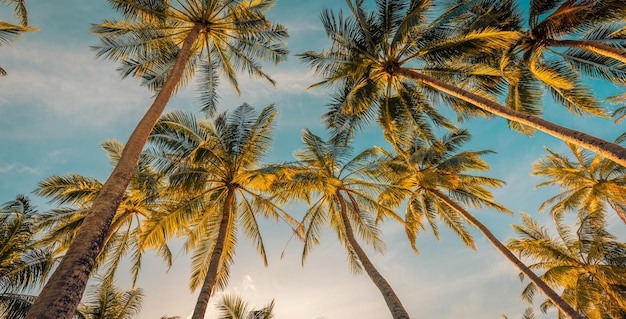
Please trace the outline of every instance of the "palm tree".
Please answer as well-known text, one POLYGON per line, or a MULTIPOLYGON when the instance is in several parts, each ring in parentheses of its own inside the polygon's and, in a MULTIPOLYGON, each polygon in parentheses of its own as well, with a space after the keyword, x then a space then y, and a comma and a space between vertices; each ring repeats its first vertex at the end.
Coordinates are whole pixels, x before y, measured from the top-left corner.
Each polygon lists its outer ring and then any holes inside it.
MULTIPOLYGON (((16 40, 20 37, 22 33, 27 32, 39 30, 36 28, 28 26, 28 16, 27 11, 24 0, 0 0, 0 4, 7 5, 10 3, 14 5, 14 15, 18 18, 19 22, 18 24, 14 24, 3 21, 0 21, 0 45, 8 45, 16 40)), ((7 74, 5 70, 0 67, 0 76, 4 76, 7 74)))
POLYGON ((273 310, 274 306, 274 302, 273 300, 268 304, 259 309, 249 310, 249 306, 240 296, 233 294, 223 294, 220 302, 218 306, 220 313, 219 319, 270 319, 274 318, 273 310))
POLYGON ((510 211, 493 200, 491 192, 485 187, 500 187, 504 182, 493 178, 468 174, 472 171, 485 171, 490 168, 480 157, 492 151, 472 151, 456 152, 462 145, 470 139, 469 133, 463 129, 449 134, 438 140, 426 140, 420 135, 416 133, 412 139, 401 140, 402 144, 395 147, 399 154, 387 154, 388 159, 381 162, 377 171, 380 177, 389 181, 390 185, 380 196, 382 203, 394 207, 399 205, 407 198, 405 222, 407 235, 414 250, 419 229, 425 229, 425 221, 429 223, 435 236, 439 237, 436 223, 438 217, 470 247, 474 248, 473 239, 464 226, 465 222, 477 228, 497 250, 519 269, 561 310, 572 318, 583 318, 573 309, 499 241, 488 228, 463 206, 484 207, 510 213, 510 211))
POLYGON ((77 317, 81 319, 131 319, 135 317, 140 313, 144 295, 142 289, 133 289, 124 291, 112 284, 112 282, 105 280, 96 285, 92 286, 86 297, 84 302, 79 305, 77 313, 77 317))
MULTIPOLYGON (((595 208, 608 204, 626 224, 626 168, 621 166, 598 155, 589 154, 575 145, 567 144, 575 159, 555 152, 546 147, 548 154, 534 164, 532 174, 548 178, 547 180, 539 183, 537 187, 546 186, 558 186, 564 191, 546 200, 539 209, 544 209, 549 205, 553 206, 550 211, 554 215, 559 215, 571 210, 576 210, 581 213, 602 212, 595 208)), ((620 142, 626 139, 626 133, 616 142, 620 142)))
POLYGON ((150 143, 162 160, 158 164, 169 177, 170 188, 166 191, 170 196, 171 206, 167 212, 155 216, 147 222, 143 242, 147 246, 161 243, 173 236, 186 236, 185 251, 193 251, 190 289, 201 288, 193 315, 194 319, 203 318, 212 293, 227 286, 230 266, 233 262, 237 239, 238 227, 242 227, 246 236, 254 242, 266 266, 266 254, 258 223, 258 217, 282 219, 294 225, 298 224, 268 199, 262 196, 262 192, 268 190, 274 178, 259 168, 260 159, 267 154, 271 140, 272 125, 277 114, 273 105, 266 107, 258 115, 252 106, 244 103, 229 113, 225 112, 210 121, 196 120, 194 116, 179 112, 164 115, 155 128, 150 143))
POLYGON ((131 74, 145 78, 148 86, 158 91, 154 101, 127 141, 118 163, 103 186, 63 260, 44 288, 29 314, 29 319, 56 318, 68 319, 74 313, 96 260, 103 246, 112 221, 122 200, 145 142, 172 94, 190 81, 197 68, 202 74, 202 99, 204 108, 209 112, 214 111, 217 97, 218 72, 222 71, 237 89, 235 71, 242 70, 253 76, 271 79, 262 70, 257 59, 280 63, 287 53, 280 42, 287 36, 285 28, 266 19, 265 12, 274 4, 274 0, 245 1, 241 0, 189 0, 172 2, 168 0, 109 0, 114 9, 122 13, 124 20, 116 21, 106 21, 93 27, 92 31, 102 38, 97 55, 121 63, 124 76, 131 74))
POLYGON ((454 6, 433 21, 427 21, 427 14, 431 13, 433 5, 429 0, 404 1, 400 0, 377 1, 376 11, 367 12, 363 0, 347 0, 351 15, 346 17, 340 12, 336 16, 330 9, 323 12, 322 21, 328 37, 332 40, 332 45, 321 53, 307 52, 300 57, 325 79, 313 86, 338 84, 345 98, 340 111, 349 114, 363 113, 371 107, 382 92, 393 91, 400 92, 405 79, 415 83, 416 89, 423 90, 423 94, 431 97, 435 93, 443 93, 443 98, 453 105, 459 113, 482 114, 492 114, 547 133, 570 143, 584 147, 626 167, 626 149, 620 146, 586 134, 560 126, 537 117, 508 108, 498 103, 487 93, 498 93, 497 77, 502 73, 489 64, 479 63, 486 55, 498 53, 514 44, 520 36, 516 31, 501 31, 495 26, 489 26, 466 33, 457 34, 453 19, 472 7, 475 1, 467 1, 454 6))
MULTIPOLYGON (((547 283, 554 287, 558 287, 563 289, 562 295, 565 300, 590 319, 617 319, 626 316, 626 257, 626 245, 618 240, 604 229, 604 225, 598 228, 596 223, 590 223, 588 219, 580 221, 578 229, 574 231, 566 226, 561 216, 555 216, 554 220, 558 237, 552 237, 546 227, 540 225, 529 216, 523 214, 523 226, 513 225, 515 231, 520 235, 519 239, 509 240, 508 248, 533 261, 532 268, 545 271, 541 278, 547 283)), ((536 288, 531 282, 524 290, 522 297, 531 302, 536 288)), ((541 306, 542 312, 554 305, 550 301, 546 301, 541 306)))
MULTIPOLYGON (((139 246, 139 238, 143 222, 153 214, 159 207, 159 193, 164 185, 163 176, 156 173, 150 165, 147 154, 141 154, 139 162, 135 168, 128 187, 123 199, 119 206, 108 233, 105 239, 103 249, 96 261, 94 268, 96 270, 104 268, 103 280, 112 282, 120 261, 125 257, 129 257, 132 264, 131 269, 133 286, 138 276, 144 251, 139 246)), ((65 253, 85 219, 90 208, 102 188, 102 183, 96 179, 74 174, 63 176, 51 176, 40 182, 34 194, 49 198, 50 202, 60 205, 70 205, 55 209, 41 215, 40 225, 45 231, 43 237, 46 242, 56 243, 56 250, 57 254, 65 253)), ((106 151, 112 165, 116 165, 122 153, 123 145, 116 140, 107 140, 100 145, 106 151)), ((156 247, 166 261, 171 265, 171 254, 166 244, 156 247)))
POLYGON ((0 205, 0 317, 8 319, 23 319, 35 298, 36 297, 28 293, 44 283, 48 273, 55 264, 55 258, 50 248, 39 244, 37 237, 40 230, 37 226, 36 219, 37 213, 26 197, 20 195, 13 201, 0 205))
POLYGON ((305 228, 304 245, 302 260, 303 264, 311 250, 318 242, 324 224, 328 223, 337 234, 339 240, 348 252, 350 265, 354 273, 365 271, 382 294, 393 318, 409 318, 408 314, 390 285, 378 271, 358 242, 355 234, 378 252, 382 252, 385 246, 381 238, 380 231, 377 226, 377 222, 386 216, 401 219, 391 211, 377 202, 376 195, 380 188, 374 183, 364 178, 363 173, 376 157, 376 149, 368 149, 353 157, 353 151, 348 137, 339 135, 328 141, 323 140, 308 130, 304 130, 301 137, 306 148, 295 153, 297 164, 278 167, 286 175, 278 182, 277 195, 282 201, 303 200, 313 202, 303 218, 305 228))
POLYGON ((520 39, 503 53, 499 61, 494 61, 500 68, 509 88, 505 106, 531 114, 541 114, 541 104, 546 90, 557 101, 576 114, 590 113, 604 117, 608 116, 606 109, 602 108, 590 88, 584 84, 581 75, 606 80, 623 85, 626 72, 625 30, 622 19, 626 12, 626 7, 622 1, 574 1, 568 0, 548 1, 530 1, 527 25, 531 28, 525 29, 522 25, 522 17, 514 0, 496 1, 480 1, 457 20, 461 29, 472 29, 482 25, 495 25, 501 30, 517 31, 520 39))

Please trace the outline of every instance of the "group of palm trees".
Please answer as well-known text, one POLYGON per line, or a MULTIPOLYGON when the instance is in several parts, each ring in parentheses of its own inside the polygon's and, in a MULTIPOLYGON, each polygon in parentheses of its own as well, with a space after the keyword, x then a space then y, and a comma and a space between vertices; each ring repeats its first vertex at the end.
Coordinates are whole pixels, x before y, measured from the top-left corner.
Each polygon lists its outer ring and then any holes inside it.
MULTIPOLYGON (((125 144, 110 140, 102 144, 115 168, 105 183, 81 175, 53 176, 41 182, 36 192, 60 206, 36 217, 37 228, 25 223, 25 234, 31 234, 11 259, 16 265, 28 261, 32 252, 52 263, 59 261, 50 277, 49 263, 15 282, 6 274, 1 279, 18 288, 47 281, 39 296, 19 300, 31 307, 25 318, 70 318, 80 312, 79 303, 89 279, 99 273, 109 289, 120 260, 131 259, 134 280, 139 275, 142 253, 152 248, 170 265, 173 259, 167 243, 173 238, 184 237, 184 250, 192 254, 190 289, 201 289, 192 318, 203 318, 212 293, 227 286, 240 228, 253 243, 266 263, 266 254, 258 222, 259 216, 284 221, 304 243, 303 261, 314 247, 325 224, 335 230, 355 273, 364 270, 381 292, 393 318, 410 318, 398 296, 366 255, 359 241, 383 252, 379 223, 390 218, 403 224, 413 249, 419 232, 429 226, 436 237, 441 222, 473 249, 475 245, 466 225, 474 226, 531 282, 522 294, 530 301, 537 290, 547 298, 541 309, 553 306, 570 318, 623 318, 626 314, 626 246, 606 231, 606 216, 614 212, 626 223, 626 152, 624 135, 611 142, 541 119, 545 91, 572 113, 611 117, 586 83, 592 79, 623 85, 626 81, 626 4, 621 0, 531 0, 525 20, 514 0, 375 0, 346 0, 348 12, 323 10, 321 20, 331 44, 327 49, 298 55, 323 79, 314 85, 333 89, 331 104, 323 119, 328 129, 328 139, 303 130, 303 149, 295 153, 295 160, 280 164, 262 164, 271 142, 276 109, 271 104, 258 112, 247 103, 217 115, 219 77, 226 78, 239 93, 237 74, 241 72, 275 83, 262 69, 262 62, 278 64, 286 58, 286 28, 265 18, 275 0, 107 0, 123 17, 94 25, 92 32, 100 37, 96 56, 120 63, 122 75, 140 77, 157 96, 125 144), (500 116, 507 119, 511 129, 530 135, 539 130, 567 142, 576 160, 552 151, 536 164, 533 173, 549 179, 541 185, 558 185, 565 191, 547 200, 561 240, 555 240, 528 215, 523 226, 515 226, 521 237, 504 246, 469 210, 484 207, 511 214, 510 210, 495 201, 488 188, 499 187, 505 182, 473 173, 490 169, 481 156, 491 151, 461 151, 471 135, 439 112, 442 105, 449 106, 461 120, 479 116, 500 116), (193 80, 198 73, 201 107, 208 119, 181 112, 162 114, 171 95, 193 80), (372 121, 379 123, 389 147, 371 147, 354 155, 352 144, 362 127, 372 121), (288 214, 283 207, 296 199, 310 205, 300 222, 288 214), (564 215, 576 211, 576 232, 567 227, 564 215), (450 132, 437 137, 434 127, 450 132), (396 212, 405 204, 404 218, 396 212)), ((2 1, 15 3, 21 25, 0 24, 0 42, 6 42, 28 28, 23 1, 2 1)), ((1 220, 8 233, 17 218, 34 218, 24 213, 1 220)), ((622 106, 612 114, 620 119, 626 111, 622 106)))

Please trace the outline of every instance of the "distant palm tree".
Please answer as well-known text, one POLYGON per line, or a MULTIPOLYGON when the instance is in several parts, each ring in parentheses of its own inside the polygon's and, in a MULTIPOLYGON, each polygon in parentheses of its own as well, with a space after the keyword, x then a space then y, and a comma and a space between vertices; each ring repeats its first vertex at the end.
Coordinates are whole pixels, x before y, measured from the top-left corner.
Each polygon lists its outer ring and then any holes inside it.
MULTIPOLYGON (((102 275, 104 281, 112 281, 121 260, 125 257, 130 257, 133 286, 137 278, 141 267, 143 251, 139 246, 139 238, 143 222, 153 214, 159 207, 160 191, 164 185, 163 176, 158 174, 150 165, 148 155, 141 154, 139 161, 133 172, 128 188, 114 218, 109 231, 106 236, 103 249, 96 261, 95 269, 107 272, 102 275)), ((34 194, 48 198, 51 202, 66 206, 59 207, 41 215, 41 226, 47 231, 42 235, 45 241, 58 244, 56 248, 57 253, 65 253, 85 219, 90 208, 103 186, 101 182, 96 179, 74 174, 63 176, 51 176, 40 182, 34 194)), ((116 140, 107 140, 100 145, 106 151, 112 165, 116 165, 122 153, 123 145, 116 140)), ((171 264, 171 254, 165 242, 162 246, 155 247, 168 263, 171 264)))
POLYGON ((305 227, 304 248, 302 258, 303 263, 313 247, 318 244, 320 233, 326 223, 336 232, 341 244, 346 248, 352 270, 357 273, 364 270, 382 294, 393 318, 410 318, 390 285, 378 271, 358 242, 355 234, 379 252, 383 252, 385 246, 380 236, 380 231, 377 226, 377 221, 385 217, 400 218, 391 211, 377 202, 376 197, 380 187, 362 175, 376 157, 376 150, 368 149, 354 156, 349 138, 338 136, 326 142, 308 130, 303 130, 302 139, 305 145, 304 149, 294 153, 298 164, 281 166, 286 173, 284 178, 278 180, 277 197, 284 201, 305 200, 312 203, 302 220, 305 227))
POLYGON ((229 113, 225 112, 214 118, 212 122, 205 120, 198 120, 190 114, 177 112, 164 115, 156 126, 150 144, 161 159, 158 164, 169 177, 170 187, 166 190, 172 203, 166 212, 155 216, 146 223, 143 244, 149 246, 166 242, 171 236, 186 236, 185 251, 193 251, 190 289, 201 288, 193 315, 194 319, 203 319, 209 300, 214 290, 227 287, 230 269, 236 248, 238 227, 242 227, 247 237, 253 241, 265 264, 267 264, 266 254, 258 223, 258 217, 282 219, 294 225, 298 224, 262 194, 274 180, 273 175, 264 174, 259 162, 268 152, 271 140, 272 126, 277 113, 272 105, 264 108, 259 115, 250 105, 244 103, 229 113))
POLYGON ((273 311, 274 307, 274 302, 273 300, 268 304, 259 309, 249 309, 249 306, 240 296, 232 294, 223 294, 218 306, 218 310, 220 311, 219 319, 273 319, 274 317, 273 311))
POLYGON ((124 291, 119 288, 114 286, 112 282, 108 281, 103 281, 92 287, 90 291, 88 290, 83 302, 79 305, 76 317, 80 319, 129 319, 136 318, 141 310, 144 294, 142 289, 133 289, 124 291))
POLYGON ((497 26, 486 26, 463 33, 454 25, 456 17, 460 16, 474 5, 477 1, 465 1, 451 7, 432 21, 427 20, 427 15, 433 12, 433 3, 427 0, 417 1, 377 1, 375 11, 367 12, 363 0, 346 0, 351 15, 336 14, 328 10, 323 12, 322 21, 328 37, 332 40, 332 45, 319 53, 307 52, 300 57, 325 79, 315 85, 338 85, 343 99, 339 99, 341 106, 335 108, 346 114, 366 114, 383 92, 403 92, 406 80, 415 84, 415 90, 420 90, 425 97, 432 98, 434 94, 443 93, 441 98, 453 105, 459 114, 493 114, 525 126, 547 133, 570 143, 584 147, 626 167, 626 149, 618 145, 553 123, 502 105, 490 93, 499 93, 498 83, 501 72, 490 63, 480 63, 486 54, 491 57, 514 44, 519 38, 519 32, 498 30, 497 26))
POLYGON ((109 20, 93 27, 92 31, 101 37, 102 43, 97 47, 98 55, 122 63, 122 71, 125 76, 131 74, 144 78, 148 86, 158 91, 154 101, 127 141, 118 163, 95 200, 86 219, 61 263, 44 288, 29 314, 29 319, 58 318, 69 319, 74 313, 98 255, 103 246, 112 221, 123 198, 137 161, 152 129, 173 93, 188 83, 197 69, 202 73, 202 105, 209 113, 214 111, 217 98, 218 73, 222 71, 237 89, 236 71, 244 71, 253 76, 266 78, 272 82, 269 76, 263 72, 258 59, 278 63, 284 60, 287 52, 281 42, 287 35, 285 28, 266 19, 265 14, 275 2, 274 0, 216 0, 188 0, 172 2, 168 0, 109 0, 110 4, 125 17, 120 21, 109 20))
MULTIPOLYGON (((626 168, 600 156, 591 154, 572 144, 567 144, 573 155, 573 159, 561 154, 556 153, 546 147, 548 154, 534 164, 532 174, 548 178, 548 180, 541 182, 537 186, 559 186, 563 192, 551 197, 542 204, 540 210, 550 205, 552 214, 559 215, 571 210, 587 215, 591 212, 603 212, 597 208, 608 204, 622 220, 626 225, 626 168)), ((626 140, 626 134, 616 141, 618 142, 626 140)))
MULTIPOLYGON (((18 39, 21 34, 25 32, 35 31, 39 29, 32 27, 28 27, 28 15, 24 0, 0 0, 0 4, 7 5, 10 3, 14 5, 14 15, 19 19, 19 24, 14 24, 3 21, 0 21, 0 45, 8 45, 12 42, 18 39)), ((0 67, 0 76, 3 76, 7 74, 4 69, 0 67)))
POLYGON ((499 187, 504 183, 497 179, 469 174, 472 171, 484 171, 490 168, 480 157, 492 151, 471 151, 457 152, 462 145, 470 139, 469 133, 463 129, 449 134, 438 140, 426 140, 418 133, 412 139, 402 140, 403 144, 395 147, 399 154, 388 154, 388 160, 382 161, 376 172, 382 179, 390 181, 390 186, 380 196, 382 203, 396 207, 407 198, 405 223, 406 232, 412 246, 416 250, 415 243, 419 229, 425 229, 425 222, 429 223, 436 237, 439 237, 436 223, 439 218, 471 248, 475 248, 472 237, 465 227, 465 221, 477 228, 493 246, 525 275, 551 300, 565 313, 571 318, 584 319, 511 252, 497 237, 468 210, 465 206, 484 207, 510 213, 508 209, 494 201, 491 192, 485 187, 499 187))
POLYGON ((44 283, 48 273, 55 264, 56 260, 50 248, 39 244, 37 238, 40 230, 37 226, 37 213, 26 197, 20 195, 13 201, 0 205, 0 317, 7 319, 23 319, 36 296, 28 294, 44 283))
MULTIPOLYGON (((513 225, 515 231, 520 235, 519 239, 509 240, 508 247, 522 256, 528 258, 534 263, 531 267, 537 270, 545 270, 541 278, 553 287, 563 289, 562 295, 565 300, 590 319, 623 319, 626 315, 626 244, 619 241, 602 227, 598 228, 596 223, 591 223, 587 220, 582 220, 579 224, 579 228, 575 231, 566 226, 561 216, 555 216, 554 220, 558 237, 552 237, 546 227, 540 225, 529 216, 523 214, 523 226, 513 225)), ((532 301, 536 288, 532 282, 524 290, 522 295, 525 300, 532 301)), ((540 306, 543 311, 552 306, 553 302, 547 301, 540 306)))

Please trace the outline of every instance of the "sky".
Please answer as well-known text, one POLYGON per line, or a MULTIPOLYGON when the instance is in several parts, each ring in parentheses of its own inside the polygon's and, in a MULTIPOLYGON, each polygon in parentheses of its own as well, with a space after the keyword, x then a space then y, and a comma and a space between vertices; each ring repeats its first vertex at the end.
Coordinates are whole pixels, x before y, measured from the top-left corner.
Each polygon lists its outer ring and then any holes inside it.
MULTIPOLYGON (((9 74, 0 79, 0 202, 10 201, 17 194, 28 194, 41 211, 51 207, 44 199, 31 194, 38 182, 49 176, 76 173, 104 181, 112 169, 99 143, 109 138, 124 142, 151 102, 153 94, 134 78, 121 79, 113 63, 96 59, 91 46, 97 44, 98 38, 88 32, 92 24, 119 17, 104 0, 28 0, 29 20, 39 31, 27 34, 10 47, 0 47, 0 64, 9 74)), ((431 233, 421 234, 417 241, 419 256, 411 250, 401 225, 390 221, 382 225, 387 248, 384 255, 365 248, 373 262, 394 289, 412 318, 468 319, 481 318, 519 318, 528 305, 518 297, 526 283, 519 282, 517 269, 506 261, 477 231, 472 231, 478 250, 472 251, 442 225, 441 241, 437 241, 431 233)), ((253 246, 241 234, 227 291, 239 294, 253 306, 260 307, 274 298, 276 318, 336 319, 355 318, 370 319, 391 318, 379 291, 365 274, 351 274, 344 248, 338 244, 335 233, 325 232, 303 267, 300 259, 302 244, 289 240, 290 230, 281 223, 263 222, 263 233, 270 267, 265 268, 253 246)), ((273 147, 267 159, 268 163, 293 160, 293 152, 301 148, 300 133, 306 127, 322 137, 325 133, 320 118, 326 111, 330 90, 306 88, 319 80, 293 55, 310 50, 318 51, 329 45, 318 17, 323 8, 339 9, 346 7, 343 1, 280 0, 268 15, 271 20, 287 25, 290 36, 286 44, 291 52, 287 63, 265 69, 277 82, 276 89, 264 82, 240 76, 241 97, 224 80, 219 88, 221 109, 231 108, 246 102, 260 109, 274 102, 278 111, 273 147)), ((475 119, 460 125, 469 129, 473 137, 466 150, 490 149, 498 152, 483 158, 493 167, 486 175, 507 181, 507 186, 494 190, 494 198, 516 213, 512 216, 488 210, 471 210, 502 241, 515 236, 510 225, 520 223, 520 212, 530 213, 546 225, 550 224, 548 214, 536 210, 556 189, 534 187, 541 179, 530 175, 532 164, 545 153, 544 147, 563 153, 567 152, 565 144, 541 132, 529 137, 511 132, 503 119, 475 119)), ((188 290, 189 257, 180 248, 180 241, 172 243, 177 257, 169 271, 158 258, 150 255, 145 260, 137 286, 146 292, 140 319, 155 319, 165 315, 191 316, 198 292, 188 290)), ((544 118, 611 141, 624 131, 624 124, 618 125, 609 120, 589 117, 578 118, 547 99, 544 118)), ((171 99, 166 111, 186 110, 201 118, 195 87, 191 85, 171 99)), ((355 141, 355 147, 388 146, 373 123, 355 141)), ((605 83, 593 87, 599 98, 618 93, 621 89, 605 83)), ((610 216, 609 230, 624 240, 626 232, 618 217, 610 216)), ((300 203, 286 208, 296 218, 301 217, 306 207, 300 203)), ((10 8, 0 7, 0 20, 11 20, 10 8)), ((126 289, 131 287, 126 273, 116 283, 126 289)), ((211 306, 205 318, 217 318, 217 311, 211 306)), ((538 314, 538 318, 557 318, 552 310, 546 315, 538 314)), ((212 304, 219 299, 219 294, 212 298, 212 304)))

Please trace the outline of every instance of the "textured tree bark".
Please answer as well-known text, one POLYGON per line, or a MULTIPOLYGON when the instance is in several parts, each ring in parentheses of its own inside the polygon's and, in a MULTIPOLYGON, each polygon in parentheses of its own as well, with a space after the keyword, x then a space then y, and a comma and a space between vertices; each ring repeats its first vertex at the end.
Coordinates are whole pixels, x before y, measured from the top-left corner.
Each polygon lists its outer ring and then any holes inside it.
POLYGON ((216 283, 218 270, 221 264, 221 261, 226 238, 230 230, 230 227, 232 215, 232 205, 234 201, 235 191, 235 187, 229 187, 225 201, 217 239, 211 255, 209 266, 194 309, 192 319, 203 319, 213 290, 216 283))
POLYGON ((427 85, 433 88, 474 105, 495 115, 526 125, 570 143, 583 147, 617 163, 622 166, 626 167, 626 149, 617 144, 574 130, 561 126, 532 115, 525 114, 521 112, 507 108, 498 103, 451 85, 439 80, 416 72, 405 68, 397 68, 393 71, 406 77, 427 85))
POLYGON ((80 301, 96 259, 102 249, 113 218, 117 210, 129 183, 135 166, 152 129, 158 120, 175 89, 185 69, 186 64, 191 54, 191 47, 200 34, 201 26, 197 25, 190 32, 184 41, 171 73, 168 79, 150 107, 131 134, 123 150, 120 160, 103 186, 71 245, 58 267, 46 284, 27 315, 26 319, 69 319, 73 317, 80 301))
POLYGON ((410 318, 391 286, 377 270, 358 243, 354 236, 352 227, 346 213, 345 203, 342 203, 342 208, 340 211, 341 216, 345 229, 349 245, 353 248, 365 270, 368 275, 380 291, 394 319, 408 319, 410 318))
POLYGON ((434 189, 428 189, 428 191, 432 193, 462 215, 467 221, 478 229, 489 241, 494 247, 512 263, 549 299, 551 300, 558 309, 572 319, 585 319, 585 316, 582 315, 574 309, 567 303, 551 288, 529 268, 520 260, 503 244, 493 235, 487 227, 478 220, 475 216, 444 194, 434 189))

